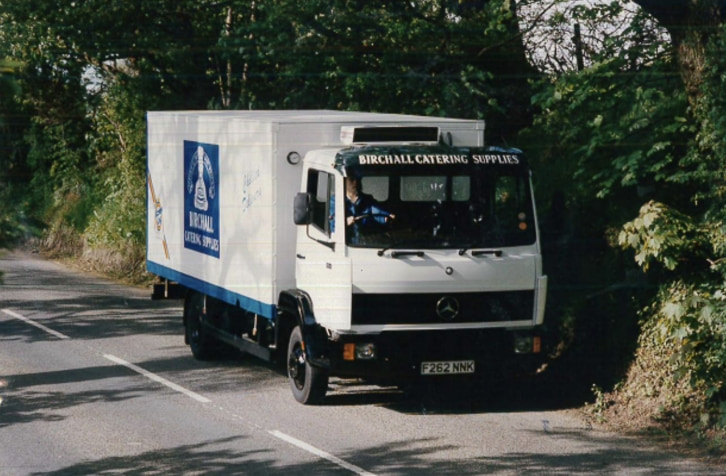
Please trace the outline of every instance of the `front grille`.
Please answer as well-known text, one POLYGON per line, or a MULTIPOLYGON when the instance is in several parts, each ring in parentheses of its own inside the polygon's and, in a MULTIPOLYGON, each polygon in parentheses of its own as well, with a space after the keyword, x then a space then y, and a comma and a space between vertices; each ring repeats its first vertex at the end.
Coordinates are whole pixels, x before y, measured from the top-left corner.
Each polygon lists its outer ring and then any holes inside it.
POLYGON ((352 304, 352 325, 385 324, 412 324, 498 322, 531 320, 533 315, 534 290, 522 291, 465 293, 393 294, 354 294, 352 304))

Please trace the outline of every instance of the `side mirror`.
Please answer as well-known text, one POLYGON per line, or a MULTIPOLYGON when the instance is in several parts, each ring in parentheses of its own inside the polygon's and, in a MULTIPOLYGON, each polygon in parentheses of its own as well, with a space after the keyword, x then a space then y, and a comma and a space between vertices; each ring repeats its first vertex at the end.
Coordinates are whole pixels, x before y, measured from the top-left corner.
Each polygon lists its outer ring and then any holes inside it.
POLYGON ((297 225, 308 225, 312 223, 312 198, 311 194, 299 192, 295 195, 294 202, 294 207, 293 211, 294 215, 294 223, 297 225))

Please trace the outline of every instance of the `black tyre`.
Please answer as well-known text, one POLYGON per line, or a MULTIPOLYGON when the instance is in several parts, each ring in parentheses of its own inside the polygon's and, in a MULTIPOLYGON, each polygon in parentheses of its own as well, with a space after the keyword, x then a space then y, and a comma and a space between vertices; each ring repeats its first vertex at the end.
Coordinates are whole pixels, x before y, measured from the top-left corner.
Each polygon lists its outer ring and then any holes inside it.
POLYGON ((186 337, 187 342, 190 346, 193 356, 198 360, 207 360, 215 356, 217 349, 216 342, 204 332, 201 322, 203 318, 204 304, 204 296, 196 292, 190 291, 186 297, 184 305, 184 317, 186 337))
POLYGON ((287 369, 293 395, 297 401, 303 404, 311 405, 321 403, 325 396, 328 385, 328 372, 324 369, 310 365, 307 359, 304 347, 301 330, 299 326, 294 328, 290 336, 287 355, 287 369))

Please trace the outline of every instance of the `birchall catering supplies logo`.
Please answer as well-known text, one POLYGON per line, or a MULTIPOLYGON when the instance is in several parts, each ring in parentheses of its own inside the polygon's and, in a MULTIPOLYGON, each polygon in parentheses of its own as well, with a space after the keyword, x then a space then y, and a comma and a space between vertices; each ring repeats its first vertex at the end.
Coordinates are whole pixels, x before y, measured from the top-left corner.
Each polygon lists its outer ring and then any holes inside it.
POLYGON ((219 145, 188 141, 184 141, 184 174, 185 178, 184 205, 185 216, 184 221, 184 247, 202 253, 218 258, 220 257, 219 208, 219 145))
POLYGON ((160 197, 156 195, 152 179, 150 172, 147 172, 147 181, 151 197, 154 204, 154 227, 156 231, 156 235, 161 238, 165 257, 168 261, 170 258, 167 241, 164 229, 163 213, 163 209, 160 197))

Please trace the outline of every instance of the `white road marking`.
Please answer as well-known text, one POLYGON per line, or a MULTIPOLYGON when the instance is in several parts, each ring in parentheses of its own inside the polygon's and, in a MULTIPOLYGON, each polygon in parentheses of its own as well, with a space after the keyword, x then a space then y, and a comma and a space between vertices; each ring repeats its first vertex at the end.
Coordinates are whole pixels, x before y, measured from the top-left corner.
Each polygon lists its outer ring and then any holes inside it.
MULTIPOLYGON (((276 430, 267 430, 269 434, 279 439, 321 458, 329 461, 360 476, 376 476, 376 475, 311 445, 286 434, 276 430)), ((203 396, 129 362, 122 359, 111 354, 103 354, 104 358, 117 364, 125 367, 173 390, 188 396, 197 401, 203 403, 210 403, 211 400, 203 396)), ((71 338, 70 337, 47 327, 9 309, 0 309, 3 313, 40 329, 60 339, 66 340, 71 338)))
POLYGON ((359 467, 345 461, 333 455, 277 430, 270 430, 269 433, 277 438, 295 446, 321 458, 325 459, 345 469, 362 476, 375 476, 375 474, 367 471, 359 467))
POLYGON ((210 403, 211 400, 197 393, 187 389, 177 384, 122 359, 110 354, 103 354, 103 357, 113 362, 128 368, 142 375, 171 389, 188 396, 193 399, 203 403, 210 403))
POLYGON ((10 316, 23 321, 26 323, 36 327, 60 339, 70 339, 70 337, 66 335, 54 330, 49 328, 26 317, 20 314, 8 309, 2 309, 2 312, 10 316))

